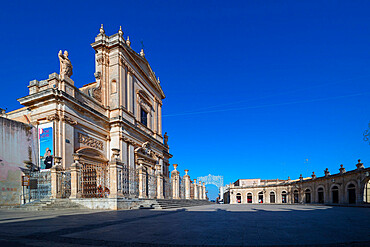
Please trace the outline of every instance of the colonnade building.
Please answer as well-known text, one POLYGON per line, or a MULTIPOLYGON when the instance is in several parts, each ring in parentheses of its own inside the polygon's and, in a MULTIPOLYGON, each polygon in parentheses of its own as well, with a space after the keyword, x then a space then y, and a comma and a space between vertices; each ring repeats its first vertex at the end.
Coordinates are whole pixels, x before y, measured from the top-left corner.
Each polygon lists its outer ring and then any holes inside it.
POLYGON ((224 195, 225 203, 235 204, 264 203, 272 204, 277 203, 286 203, 290 204, 295 203, 320 204, 363 204, 370 203, 370 168, 365 168, 359 159, 355 170, 348 171, 341 165, 339 169, 339 173, 331 174, 327 168, 324 171, 324 176, 318 178, 313 171, 312 177, 303 178, 302 175, 298 179, 294 180, 289 179, 285 180, 240 179, 226 187, 226 191, 224 195))

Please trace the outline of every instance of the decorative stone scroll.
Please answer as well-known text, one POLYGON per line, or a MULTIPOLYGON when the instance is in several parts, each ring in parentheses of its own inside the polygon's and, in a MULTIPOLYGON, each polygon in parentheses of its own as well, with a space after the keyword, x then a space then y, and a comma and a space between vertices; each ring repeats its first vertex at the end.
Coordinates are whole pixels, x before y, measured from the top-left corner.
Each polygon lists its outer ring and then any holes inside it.
POLYGON ((136 143, 130 139, 126 137, 123 137, 122 139, 129 144, 133 145, 134 147, 136 143))
POLYGON ((60 119, 59 115, 56 113, 55 114, 49 115, 47 118, 48 121, 55 121, 53 120, 58 121, 60 120, 60 119))
POLYGON ((149 142, 144 142, 141 147, 135 149, 135 159, 139 161, 140 161, 141 164, 152 166, 154 167, 157 161, 157 158, 154 152, 152 151, 151 146, 149 142))
POLYGON ((76 121, 71 118, 67 116, 64 116, 62 119, 62 120, 71 125, 76 125, 77 123, 77 121, 76 121))
POLYGON ((81 133, 78 133, 78 139, 79 143, 84 144, 90 147, 95 148, 102 150, 103 150, 103 142, 95 139, 95 138, 90 137, 81 133))

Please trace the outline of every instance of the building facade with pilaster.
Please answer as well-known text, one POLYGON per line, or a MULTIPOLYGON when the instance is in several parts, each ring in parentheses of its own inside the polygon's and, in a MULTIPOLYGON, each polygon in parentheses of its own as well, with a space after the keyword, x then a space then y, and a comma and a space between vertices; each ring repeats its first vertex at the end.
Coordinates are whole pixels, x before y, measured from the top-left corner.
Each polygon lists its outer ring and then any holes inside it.
POLYGON ((164 198, 169 196, 170 187, 169 160, 172 156, 169 152, 168 137, 162 133, 162 108, 165 95, 158 79, 148 63, 143 50, 138 53, 132 49, 129 38, 124 38, 122 28, 115 34, 108 36, 102 25, 97 36, 91 45, 95 52, 95 69, 94 74, 96 81, 77 88, 72 78, 72 65, 67 52, 59 51, 60 67, 60 73, 53 73, 45 80, 33 80, 28 84, 30 94, 17 100, 25 107, 6 114, 7 118, 26 123, 37 128, 39 132, 40 142, 36 149, 40 157, 31 161, 42 170, 47 156, 58 157, 61 168, 65 170, 70 169, 71 165, 77 162, 80 170, 79 176, 80 185, 79 192, 81 197, 99 197, 110 193, 109 188, 110 179, 109 168, 109 163, 118 159, 121 165, 120 169, 124 172, 116 174, 118 186, 125 195, 142 198, 164 198))

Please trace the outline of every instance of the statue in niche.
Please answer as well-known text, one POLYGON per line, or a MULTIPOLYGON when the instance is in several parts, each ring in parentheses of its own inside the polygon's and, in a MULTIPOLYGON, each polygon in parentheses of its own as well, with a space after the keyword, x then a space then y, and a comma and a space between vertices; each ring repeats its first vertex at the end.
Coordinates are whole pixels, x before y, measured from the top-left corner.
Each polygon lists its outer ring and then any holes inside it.
POLYGON ((60 76, 62 80, 65 77, 71 77, 73 73, 72 71, 73 67, 70 60, 69 60, 68 56, 68 52, 66 51, 65 50, 63 55, 62 50, 60 50, 58 54, 58 55, 60 62, 60 76))
POLYGON ((164 145, 167 146, 168 146, 168 137, 167 132, 165 132, 164 137, 164 145))

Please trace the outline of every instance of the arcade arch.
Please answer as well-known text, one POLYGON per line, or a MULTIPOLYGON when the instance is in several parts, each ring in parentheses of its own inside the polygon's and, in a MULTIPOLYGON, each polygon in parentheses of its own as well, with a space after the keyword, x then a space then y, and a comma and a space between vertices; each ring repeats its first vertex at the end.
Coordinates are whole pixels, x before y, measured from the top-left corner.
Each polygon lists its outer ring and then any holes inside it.
POLYGON ((318 187, 317 192, 317 202, 320 203, 324 203, 324 188, 325 187, 322 186, 318 187))

